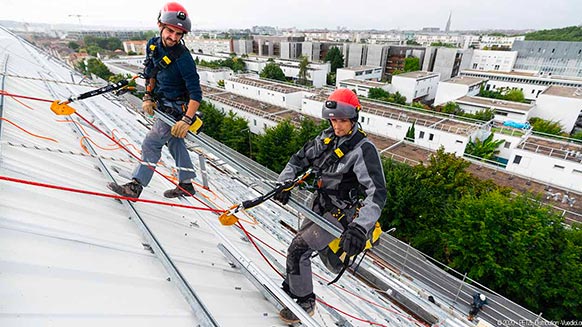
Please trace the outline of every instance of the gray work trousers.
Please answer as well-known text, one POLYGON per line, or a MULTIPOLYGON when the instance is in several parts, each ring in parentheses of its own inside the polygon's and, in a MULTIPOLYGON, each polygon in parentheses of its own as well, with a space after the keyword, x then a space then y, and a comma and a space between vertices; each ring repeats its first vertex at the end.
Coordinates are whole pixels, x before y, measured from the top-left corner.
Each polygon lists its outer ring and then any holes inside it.
MULTIPOLYGON (((178 169, 178 176, 179 182, 186 182, 196 177, 191 159, 185 144, 184 139, 173 137, 171 134, 171 127, 159 119, 156 119, 151 129, 147 134, 142 144, 142 161, 154 165, 158 162, 161 157, 162 147, 167 143, 170 153, 174 159, 177 167, 182 168, 188 168, 188 170, 178 169)), ((133 171, 133 178, 137 179, 143 186, 147 186, 152 178, 154 171, 145 164, 141 164, 133 171)))
MULTIPOLYGON (((308 297, 313 294, 313 287, 311 261, 311 256, 313 252, 323 250, 335 237, 316 224, 305 218, 300 229, 291 243, 287 251, 286 270, 286 275, 284 283, 288 285, 292 297, 297 298, 303 298, 308 297)), ((319 214, 325 219, 329 221, 343 231, 341 223, 328 212, 324 212, 323 207, 316 201, 313 207, 313 211, 319 214)), ((346 218, 349 217, 350 222, 356 209, 346 211, 346 218)))

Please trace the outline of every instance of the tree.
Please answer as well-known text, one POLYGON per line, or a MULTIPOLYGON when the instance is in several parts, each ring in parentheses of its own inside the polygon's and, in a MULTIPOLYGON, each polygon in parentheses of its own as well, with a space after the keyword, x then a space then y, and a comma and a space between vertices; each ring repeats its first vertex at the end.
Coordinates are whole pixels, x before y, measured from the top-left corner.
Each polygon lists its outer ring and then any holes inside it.
POLYGON ((308 70, 309 62, 308 58, 305 56, 301 56, 300 63, 299 62, 298 82, 300 84, 306 85, 307 83, 307 79, 309 76, 308 70))
POLYGON ((299 148, 295 142, 296 138, 296 131, 292 124, 288 121, 284 121, 273 127, 266 130, 264 135, 257 137, 256 152, 254 147, 253 152, 257 161, 276 172, 281 172, 290 158, 297 150, 299 148))
POLYGON ((558 41, 582 41, 582 26, 570 26, 568 27, 554 29, 544 30, 528 33, 525 34, 525 40, 535 40, 558 41))
POLYGON ((413 123, 408 129, 406 134, 405 139, 411 142, 414 142, 415 140, 415 124, 413 123))
POLYGON ((218 82, 217 80, 217 85, 220 87, 224 88, 225 86, 225 81, 223 80, 219 80, 218 82))
POLYGON ((68 47, 71 49, 76 51, 76 50, 80 48, 80 45, 77 43, 73 41, 69 41, 71 42, 68 42, 68 47))
POLYGON ((219 141, 222 141, 221 132, 222 128, 221 128, 223 120, 225 119, 225 114, 219 110, 212 104, 206 101, 202 101, 200 105, 199 109, 203 114, 203 120, 204 124, 203 128, 203 132, 207 135, 219 141))
POLYGON ((404 72, 408 72, 421 70, 420 69, 420 62, 419 58, 413 57, 409 57, 404 59, 404 72))
POLYGON ((266 65, 260 73, 260 78, 265 78, 282 81, 286 81, 285 75, 277 63, 271 62, 266 65))
POLYGON ((368 97, 374 99, 380 99, 387 98, 390 94, 390 93, 381 88, 372 88, 370 89, 369 90, 368 97))
POLYGON ((458 104, 454 102, 448 102, 441 108, 441 112, 445 113, 452 114, 456 115, 463 112, 458 104))
POLYGON ((325 57, 324 60, 326 62, 330 62, 331 70, 332 73, 336 74, 337 69, 339 68, 343 68, 344 66, 344 59, 343 55, 339 49, 338 47, 332 47, 328 52, 325 57))
POLYGON ((336 74, 331 72, 327 74, 326 80, 326 84, 329 85, 335 85, 336 83, 336 74))
POLYGON ((562 135, 562 127, 560 123, 556 121, 548 120, 543 119, 538 117, 531 117, 529 121, 534 131, 548 134, 557 135, 562 135))
POLYGON ((506 141, 501 139, 494 141, 494 133, 491 133, 488 137, 482 140, 475 138, 474 141, 471 137, 465 149, 465 153, 473 156, 481 158, 487 160, 494 160, 497 153, 499 153, 498 147, 506 141))
POLYGON ((327 120, 322 120, 318 125, 312 118, 306 118, 301 121, 300 128, 296 136, 295 143, 296 145, 301 146, 312 139, 316 136, 322 131, 330 126, 327 120))
POLYGON ((222 143, 242 154, 249 156, 250 152, 250 145, 248 135, 244 130, 249 130, 248 123, 244 118, 236 116, 231 110, 223 120, 220 128, 221 142, 222 143))
POLYGON ((518 102, 525 102, 525 98, 522 90, 515 88, 514 89, 508 90, 504 95, 504 97, 506 100, 518 102))
POLYGON ((91 58, 87 60, 87 72, 90 73, 94 74, 105 80, 109 80, 109 79, 113 74, 99 59, 93 58, 91 58))

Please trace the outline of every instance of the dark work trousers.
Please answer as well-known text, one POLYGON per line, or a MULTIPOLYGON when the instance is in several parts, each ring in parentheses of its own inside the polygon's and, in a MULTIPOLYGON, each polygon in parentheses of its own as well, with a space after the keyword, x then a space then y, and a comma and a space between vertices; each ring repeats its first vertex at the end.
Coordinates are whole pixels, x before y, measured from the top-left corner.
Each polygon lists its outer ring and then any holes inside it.
MULTIPOLYGON (((314 251, 318 251, 324 249, 335 237, 331 234, 310 220, 305 219, 302 224, 300 229, 291 243, 287 251, 286 270, 286 275, 284 283, 288 285, 291 296, 295 298, 304 298, 313 295, 313 287, 311 263, 311 256, 314 251)), ((344 230, 340 222, 328 212, 324 212, 323 206, 319 202, 317 197, 313 206, 312 210, 342 230, 344 230)), ((347 210, 352 213, 345 215, 351 219, 355 210, 347 210)))

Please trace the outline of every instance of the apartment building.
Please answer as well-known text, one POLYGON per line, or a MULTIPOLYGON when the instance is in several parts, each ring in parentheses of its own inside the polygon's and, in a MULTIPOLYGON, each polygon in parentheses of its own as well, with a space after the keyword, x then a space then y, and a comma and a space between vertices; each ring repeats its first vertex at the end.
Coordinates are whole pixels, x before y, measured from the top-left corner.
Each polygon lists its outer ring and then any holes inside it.
POLYGON ((470 63, 469 68, 474 70, 489 71, 493 71, 510 72, 512 71, 516 61, 518 52, 516 51, 505 51, 483 50, 473 50, 472 53, 472 57, 470 63))
POLYGON ((519 52, 518 54, 514 69, 518 71, 524 71, 533 72, 540 76, 550 76, 557 75, 563 77, 573 77, 582 78, 582 42, 550 41, 515 41, 511 50, 519 52))
POLYGON ((382 76, 382 68, 377 66, 357 66, 351 67, 337 69, 336 76, 336 85, 338 86, 341 81, 350 79, 379 81, 382 76))
POLYGON ((247 77, 240 77, 227 80, 225 80, 225 90, 229 92, 253 99, 271 104, 280 107, 296 110, 298 111, 301 107, 301 100, 306 94, 311 95, 312 93, 308 92, 304 89, 272 81, 265 80, 247 77))
POLYGON ((406 97, 406 103, 419 102, 428 103, 435 99, 438 85, 440 78, 440 74, 431 72, 421 71, 415 71, 392 76, 392 90, 401 94, 406 97))
POLYGON ((458 76, 448 80, 439 82, 433 105, 436 106, 445 104, 448 102, 453 101, 464 96, 477 96, 481 87, 486 83, 487 79, 468 77, 462 76, 458 76))

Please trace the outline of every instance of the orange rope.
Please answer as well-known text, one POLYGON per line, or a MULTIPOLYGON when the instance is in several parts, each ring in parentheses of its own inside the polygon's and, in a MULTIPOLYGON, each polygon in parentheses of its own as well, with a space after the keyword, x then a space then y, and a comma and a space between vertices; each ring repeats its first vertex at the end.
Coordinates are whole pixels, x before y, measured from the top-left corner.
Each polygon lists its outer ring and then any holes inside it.
POLYGON ((35 134, 30 132, 16 124, 6 118, 0 117, 0 120, 3 120, 11 124, 17 128, 32 136, 42 139, 43 139, 57 143, 60 143, 55 139, 35 134))
POLYGON ((36 110, 30 106, 19 100, 13 96, 11 96, 12 99, 25 107, 31 110, 36 110))

